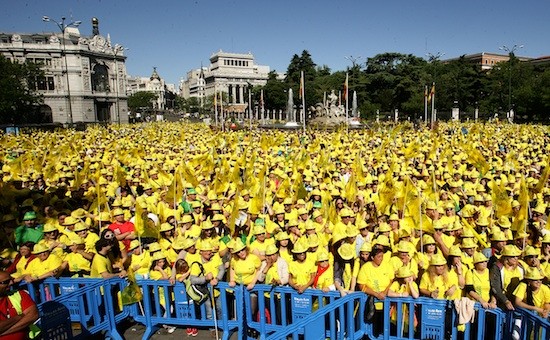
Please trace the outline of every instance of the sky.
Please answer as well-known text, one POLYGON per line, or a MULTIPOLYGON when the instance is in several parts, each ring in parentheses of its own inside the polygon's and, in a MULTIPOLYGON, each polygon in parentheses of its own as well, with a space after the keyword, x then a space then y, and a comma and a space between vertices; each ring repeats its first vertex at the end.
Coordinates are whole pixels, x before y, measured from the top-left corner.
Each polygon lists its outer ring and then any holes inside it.
POLYGON ((332 71, 344 70, 351 65, 350 58, 364 63, 367 58, 383 52, 398 52, 426 58, 426 54, 443 54, 442 59, 457 57, 464 54, 484 52, 498 53, 500 46, 524 45, 516 55, 535 57, 550 55, 550 19, 550 0, 523 1, 463 0, 459 1, 443 0, 396 0, 392 1, 350 0, 239 0, 178 0, 80 0, 76 1, 46 0, 0 0, 3 4, 0 14, 0 32, 38 33, 58 31, 56 24, 43 22, 41 18, 45 15, 57 20, 64 16, 70 19, 83 21, 79 28, 82 35, 92 35, 91 18, 98 17, 100 33, 105 36, 109 33, 113 45, 118 43, 128 48, 126 66, 130 76, 149 76, 155 66, 159 75, 169 83, 177 84, 190 70, 209 65, 209 56, 218 51, 254 54, 257 64, 270 66, 271 70, 284 73, 293 55, 308 50, 317 66, 328 65, 332 71))

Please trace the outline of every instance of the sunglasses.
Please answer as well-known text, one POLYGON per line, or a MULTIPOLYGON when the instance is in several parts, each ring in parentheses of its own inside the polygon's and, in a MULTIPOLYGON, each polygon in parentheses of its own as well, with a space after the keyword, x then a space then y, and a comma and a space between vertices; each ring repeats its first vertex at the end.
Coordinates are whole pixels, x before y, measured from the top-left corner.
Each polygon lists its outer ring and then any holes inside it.
POLYGON ((6 285, 10 283, 10 282, 14 279, 10 277, 9 279, 2 281, 0 281, 0 285, 6 285))

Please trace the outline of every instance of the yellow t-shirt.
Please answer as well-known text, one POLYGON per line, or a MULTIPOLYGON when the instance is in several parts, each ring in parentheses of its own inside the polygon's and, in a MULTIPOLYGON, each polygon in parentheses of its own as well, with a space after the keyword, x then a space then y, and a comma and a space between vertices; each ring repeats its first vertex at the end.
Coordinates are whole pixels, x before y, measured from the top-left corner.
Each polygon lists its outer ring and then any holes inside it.
POLYGON ((289 273, 292 277, 294 282, 299 285, 304 285, 308 283, 311 279, 312 275, 316 273, 316 267, 306 260, 302 262, 293 261, 289 263, 289 273))
POLYGON ((14 278, 18 278, 24 275, 25 270, 25 266, 26 268, 28 262, 28 258, 22 256, 16 265, 16 271, 10 275, 14 278))
MULTIPOLYGON (((321 274, 317 280, 317 285, 313 288, 320 289, 329 288, 330 286, 334 284, 334 272, 333 268, 330 264, 329 267, 321 274)), ((315 273, 320 269, 316 266, 315 268, 314 266, 315 272, 315 273)))
POLYGON ((68 270, 72 273, 76 273, 80 271, 85 271, 89 272, 91 268, 91 262, 87 259, 83 257, 80 253, 70 253, 65 256, 64 262, 65 260, 68 264, 68 270))
POLYGON ((488 302, 490 301, 490 292, 491 288, 489 278, 489 271, 490 270, 486 269, 481 273, 473 269, 466 272, 465 281, 465 285, 472 285, 476 293, 480 295, 482 299, 488 302))
POLYGON ((189 263, 190 269, 190 275, 197 276, 207 275, 205 274, 211 273, 214 278, 219 274, 219 267, 222 263, 222 260, 218 254, 214 254, 208 262, 202 262, 202 259, 196 262, 201 263, 204 269, 204 274, 201 274, 200 266, 197 264, 191 266, 191 263, 189 263))
POLYGON ((97 234, 90 232, 89 231, 86 237, 85 236, 85 241, 86 251, 89 252, 96 253, 95 245, 98 240, 99 240, 99 236, 97 234))
POLYGON ((62 263, 62 259, 52 253, 51 253, 46 260, 42 261, 37 258, 33 259, 28 265, 24 273, 35 276, 40 276, 55 269, 60 267, 62 263))
POLYGON ((130 257, 131 262, 130 266, 134 271, 137 274, 144 275, 148 273, 152 264, 151 255, 150 257, 149 252, 143 252, 140 254, 132 254, 130 257), (139 268, 137 269, 133 269, 135 266, 139 266, 139 268))
MULTIPOLYGON (((550 289, 547 285, 542 284, 537 292, 533 292, 533 298, 534 306, 540 308, 544 308, 545 304, 550 303, 550 289)), ((513 294, 527 304, 526 298, 527 300, 527 283, 522 282, 517 287, 513 294)))
POLYGON ((388 263, 383 262, 379 267, 375 267, 372 262, 367 262, 360 268, 359 273, 357 279, 357 284, 366 285, 371 289, 377 292, 381 292, 387 289, 392 282, 394 278, 394 274, 393 267, 388 263))
MULTIPOLYGON (((390 260, 390 263, 395 273, 399 268, 405 266, 401 259, 397 256, 393 256, 390 260)), ((411 258, 409 262, 406 266, 408 268, 412 271, 415 277, 419 276, 418 275, 418 265, 415 259, 411 258)))
MULTIPOLYGON (((410 297, 411 293, 411 290, 408 284, 401 284, 400 282, 396 281, 394 281, 390 286, 390 290, 394 292, 399 294, 402 293, 408 293, 410 297)), ((413 280, 412 284, 414 288, 415 286, 417 293, 418 291, 418 285, 413 280)))
POLYGON ((245 259, 236 259, 234 257, 231 261, 231 267, 234 271, 235 275, 235 282, 239 284, 249 285, 254 279, 257 274, 257 270, 260 268, 261 262, 258 256, 249 253, 245 259))
POLYGON ((502 269, 503 275, 503 288, 506 292, 509 285, 512 281, 519 281, 523 280, 523 273, 522 269, 518 266, 512 270, 509 270, 503 267, 502 269))
POLYGON ((93 278, 102 278, 101 274, 106 272, 108 273, 112 273, 112 266, 111 262, 108 257, 104 256, 100 254, 96 254, 93 259, 92 262, 91 268, 91 272, 90 276, 93 278))
POLYGON ((428 272, 426 272, 422 275, 419 287, 421 289, 425 289, 429 291, 434 291, 438 288, 438 294, 437 299, 445 299, 445 293, 453 284, 448 285, 443 275, 435 276, 433 282, 430 280, 430 276, 428 272))

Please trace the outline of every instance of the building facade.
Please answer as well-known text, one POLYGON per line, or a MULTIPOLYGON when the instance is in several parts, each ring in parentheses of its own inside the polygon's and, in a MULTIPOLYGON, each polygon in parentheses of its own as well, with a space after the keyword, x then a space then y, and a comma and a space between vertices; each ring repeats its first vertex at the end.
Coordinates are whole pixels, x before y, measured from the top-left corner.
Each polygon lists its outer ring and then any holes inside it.
POLYGON ((180 86, 180 93, 184 98, 197 97, 202 104, 204 99, 217 93, 223 92, 227 94, 229 99, 230 111, 232 107, 237 111, 243 110, 246 106, 248 101, 248 88, 255 86, 261 86, 266 84, 270 70, 269 66, 257 65, 253 56, 250 52, 245 54, 224 52, 220 50, 210 57, 210 66, 190 71, 187 74, 187 79, 181 81, 180 86))
POLYGON ((99 34, 98 22, 96 18, 92 19, 94 35, 83 37, 77 27, 67 27, 64 32, 54 33, 21 34, 13 33, 0 33, 0 52, 8 59, 19 62, 32 61, 42 64, 45 77, 37 80, 32 86, 43 95, 44 103, 40 109, 41 121, 68 124, 83 122, 119 122, 124 123, 128 121, 126 86, 127 74, 125 64, 124 48, 119 44, 112 45, 109 36, 105 37, 99 34))
MULTIPOLYGON (((479 53, 464 55, 464 58, 472 63, 477 64, 483 71, 492 69, 497 63, 503 62, 507 62, 510 58, 508 54, 500 54, 484 52, 479 53)), ((532 58, 516 56, 520 61, 528 61, 532 59, 532 58)), ((458 60, 460 58, 452 58, 441 61, 444 62, 449 62, 454 60, 458 60)))
POLYGON ((156 99, 153 103, 153 111, 162 111, 174 108, 175 96, 176 94, 175 85, 165 83, 165 80, 160 77, 155 66, 150 77, 133 77, 129 76, 127 80, 127 94, 131 95, 141 91, 145 91, 153 93, 156 95, 156 99))

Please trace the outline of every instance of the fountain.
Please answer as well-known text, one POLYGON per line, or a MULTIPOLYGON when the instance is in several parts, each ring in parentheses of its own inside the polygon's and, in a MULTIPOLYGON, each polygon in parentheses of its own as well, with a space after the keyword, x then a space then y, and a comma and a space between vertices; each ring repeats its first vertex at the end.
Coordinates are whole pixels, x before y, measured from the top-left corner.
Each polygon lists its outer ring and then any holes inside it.
POLYGON ((287 117, 287 121, 285 125, 287 127, 298 127, 298 125, 296 121, 296 117, 294 109, 293 96, 293 90, 290 88, 288 92, 289 96, 287 104, 287 114, 286 112, 287 117))

